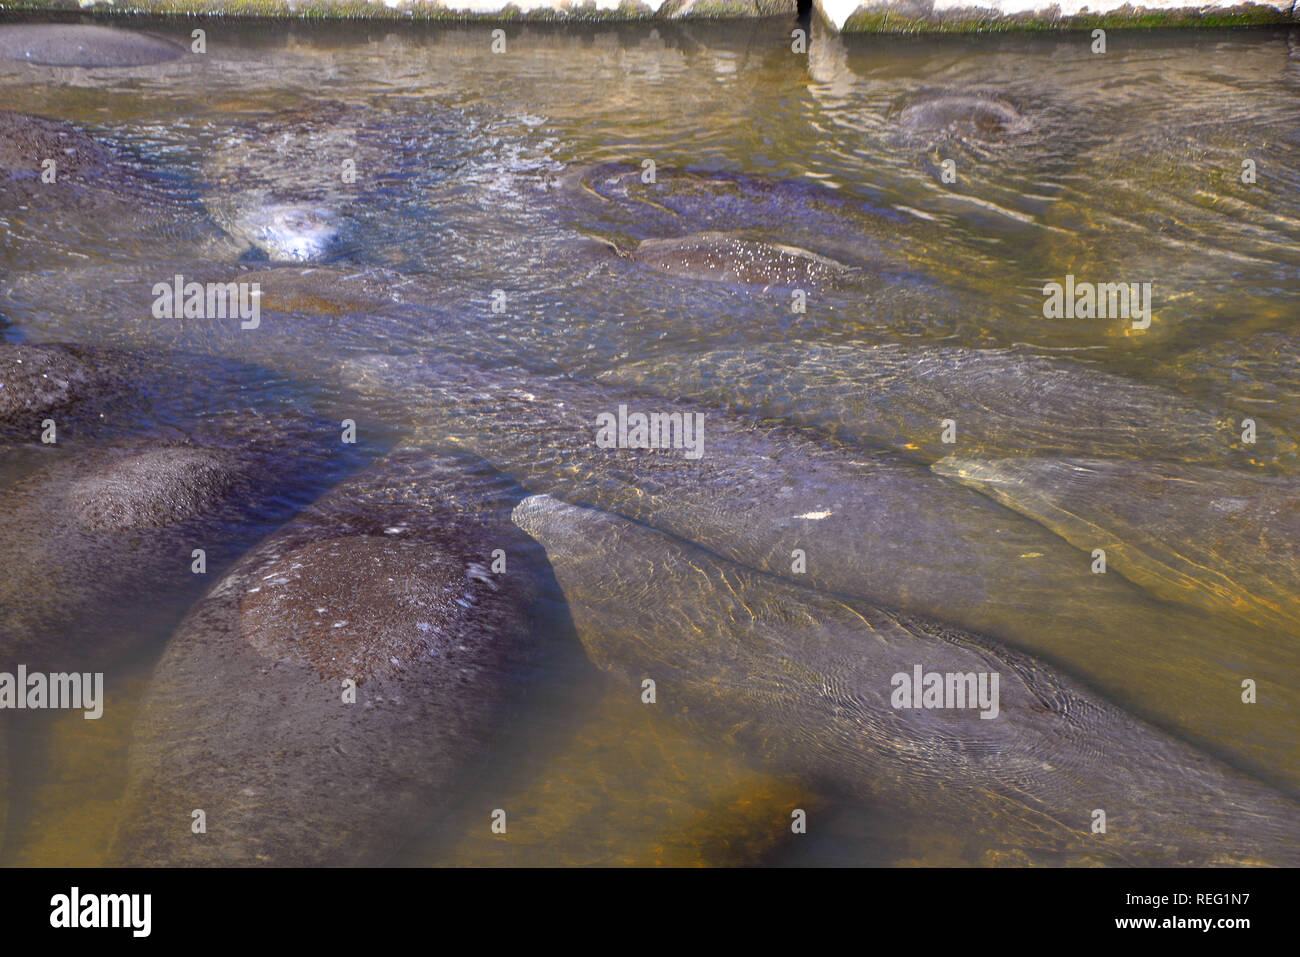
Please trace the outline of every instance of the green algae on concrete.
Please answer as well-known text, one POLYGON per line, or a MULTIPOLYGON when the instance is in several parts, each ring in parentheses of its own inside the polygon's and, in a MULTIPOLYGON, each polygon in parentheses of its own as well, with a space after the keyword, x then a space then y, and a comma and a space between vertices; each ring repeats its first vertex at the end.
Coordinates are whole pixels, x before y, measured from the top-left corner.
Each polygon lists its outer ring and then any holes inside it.
POLYGON ((1127 5, 1108 12, 1063 15, 1057 6, 1011 14, 980 8, 960 9, 922 15, 879 4, 864 4, 851 14, 839 30, 844 33, 976 33, 1042 30, 1143 29, 1200 27, 1213 28, 1285 24, 1295 22, 1294 7, 1288 12, 1267 4, 1244 3, 1234 7, 1212 8, 1191 5, 1174 9, 1152 9, 1127 5))

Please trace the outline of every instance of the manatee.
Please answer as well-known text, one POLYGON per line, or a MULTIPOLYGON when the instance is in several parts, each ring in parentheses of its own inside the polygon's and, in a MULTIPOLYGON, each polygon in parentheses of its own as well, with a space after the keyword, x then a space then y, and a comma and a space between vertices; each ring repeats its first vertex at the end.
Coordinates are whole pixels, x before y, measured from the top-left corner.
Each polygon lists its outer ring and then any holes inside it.
MULTIPOLYGON (((57 448, 95 446, 148 430, 164 444, 189 441, 192 426, 204 427, 200 420, 228 425, 238 431, 271 420, 270 409, 291 402, 282 392, 284 377, 254 368, 237 359, 212 358, 166 349, 133 349, 70 342, 0 343, 0 449, 25 444, 55 455, 41 440, 45 419, 55 420, 57 448), (176 382, 184 381, 189 389, 177 389, 176 382)), ((305 417, 288 407, 275 435, 301 434, 305 417)), ((270 439, 271 434, 248 437, 253 442, 270 439)))
MULTIPOLYGON (((904 297, 918 288, 935 292, 962 288, 982 297, 989 310, 1002 311, 1006 288, 1004 264, 990 256, 987 246, 969 241, 961 232, 940 224, 931 215, 897 206, 896 200, 876 193, 862 195, 809 179, 786 179, 734 172, 657 167, 653 182, 644 181, 648 171, 629 163, 615 162, 577 168, 558 178, 558 215, 569 218, 578 229, 618 237, 625 246, 645 239, 675 239, 699 233, 743 234, 751 241, 808 250, 887 281, 904 297)), ((854 284, 867 277, 853 272, 854 284)))
POLYGON ((418 279, 382 269, 370 268, 364 270, 335 268, 327 265, 304 266, 283 265, 238 273, 238 281, 258 284, 261 294, 260 304, 263 311, 311 315, 323 317, 374 312, 399 300, 403 288, 413 291, 421 288, 418 279))
POLYGON ((100 178, 118 161, 113 152, 77 126, 46 118, 3 109, 0 113, 0 127, 5 135, 0 140, 0 183, 8 189, 19 183, 39 181, 46 168, 44 160, 55 159, 55 181, 46 185, 57 185, 72 182, 89 182, 100 178))
POLYGON ((66 67, 123 67, 151 65, 176 59, 185 53, 184 48, 168 40, 129 30, 82 24, 0 25, 0 58, 23 61, 33 64, 66 67))
POLYGON ((742 285, 803 288, 807 291, 844 281, 853 271, 849 267, 830 258, 796 247, 769 243, 717 232, 710 232, 672 239, 651 239, 640 241, 630 252, 614 247, 619 254, 637 264, 669 276, 742 285))
POLYGON ((343 380, 371 398, 375 414, 395 424, 409 422, 425 439, 445 441, 480 455, 533 491, 614 512, 698 544, 724 558, 814 587, 950 623, 1070 667, 1121 706, 1232 755, 1266 778, 1300 784, 1292 741, 1300 731, 1300 714, 1274 700, 1251 707, 1206 708, 1205 702, 1235 700, 1238 670, 1269 675, 1279 689, 1300 690, 1300 658, 1290 646, 1262 640, 1233 621, 1216 621, 1182 606, 1160 602, 1120 576, 1091 574, 1089 557, 1037 523, 891 452, 851 450, 801 431, 630 389, 420 356, 370 356, 346 361, 343 380), (620 405, 633 412, 705 416, 700 457, 691 459, 683 448, 599 448, 596 443, 599 415, 617 415, 620 405), (1162 653, 1154 657, 1136 636, 1160 636, 1162 653), (795 550, 803 551, 806 568, 799 570, 795 550))
POLYGON ((616 161, 577 167, 563 174, 558 185, 562 190, 576 198, 593 198, 600 204, 611 204, 650 215, 657 211, 673 218, 686 217, 709 228, 726 229, 765 228, 772 225, 771 214, 779 211, 787 214, 797 207, 819 207, 839 212, 849 209, 844 199, 832 190, 812 185, 724 171, 705 171, 671 167, 656 167, 652 182, 645 167, 627 162, 616 161))
POLYGON ((172 251, 216 251, 217 234, 177 183, 142 159, 76 125, 29 114, 0 109, 0 216, 7 227, 0 235, 0 264, 16 272, 46 271, 63 259, 81 266, 92 252, 95 259, 152 261, 161 241, 172 251))
MULTIPOLYGON (((235 354, 286 371, 310 382, 319 372, 321 355, 369 344, 377 338, 399 333, 401 319, 395 311, 404 292, 413 296, 421 286, 419 279, 372 267, 346 269, 328 264, 267 266, 265 262, 218 268, 207 267, 184 273, 185 279, 202 285, 235 283, 248 290, 248 303, 254 290, 257 294, 257 328, 245 328, 247 321, 230 309, 224 318, 149 319, 129 325, 125 333, 168 348, 184 348, 219 354, 235 354)), ((143 283, 136 287, 137 295, 147 292, 150 287, 143 283)))
POLYGON ((237 241, 260 250, 273 261, 302 262, 327 258, 338 252, 344 209, 362 196, 358 185, 391 163, 377 137, 365 128, 363 112, 340 105, 283 111, 235 130, 216 145, 203 165, 207 188, 203 201, 215 221, 237 241), (345 161, 353 162, 356 175, 350 179, 345 173, 345 161))
POLYGON ((905 225, 915 234, 922 224, 883 205, 874 205, 830 187, 807 180, 781 179, 735 172, 656 167, 653 182, 646 182, 647 171, 637 164, 614 162, 578 167, 563 174, 557 183, 562 195, 580 209, 623 219, 630 233, 637 238, 668 238, 690 232, 780 231, 787 236, 804 237, 828 246, 838 242, 861 249, 898 248, 897 236, 905 225))
POLYGON ((203 598, 173 636, 157 666, 134 729, 124 814, 112 858, 127 865, 371 865, 384 862, 444 809, 460 774, 500 725, 538 653, 530 617, 545 559, 509 521, 509 506, 491 472, 462 459, 411 451, 394 454, 342 484, 245 556, 203 598), (205 810, 207 834, 191 833, 192 810, 205 810), (505 572, 493 572, 493 551, 506 554, 505 572), (344 703, 345 681, 356 682, 355 703, 344 703))
POLYGON ((1263 168, 1293 161, 1293 151, 1257 122, 1243 121, 1230 109, 1221 114, 1141 126, 1101 138, 1080 159, 1081 168, 1060 202, 1052 207, 1051 223, 1071 227, 1049 235, 1069 243, 1068 251, 1086 253, 1086 245, 1109 239, 1097 252, 1111 252, 1108 262, 1118 265, 1137 255, 1137 261, 1175 265, 1177 278, 1205 276, 1207 267, 1216 271, 1238 269, 1271 260, 1296 265, 1294 211, 1282 216, 1279 208, 1261 209, 1251 184, 1242 182, 1243 160, 1250 159, 1263 168))
POLYGON ((1081 550, 1105 549, 1108 566, 1167 600, 1184 602, 1223 615, 1237 616, 1262 628, 1300 634, 1300 482, 1293 478, 1177 464, 1107 460, 1019 458, 984 461, 953 457, 936 463, 933 470, 979 490, 1048 527, 1081 550))
POLYGON ((515 522, 543 545, 568 602, 578 634, 597 664, 638 686, 646 676, 655 679, 657 700, 716 738, 733 738, 784 770, 797 771, 855 798, 867 796, 900 808, 925 810, 984 847, 1016 852, 1028 861, 1170 866, 1269 864, 1294 866, 1300 859, 1300 805, 1121 711, 1068 677, 982 637, 787 584, 625 519, 542 496, 526 499, 514 510, 515 522), (999 676, 996 717, 988 708, 911 709, 894 707, 895 674, 911 680, 916 667, 942 674, 999 676), (1094 808, 1106 812, 1106 834, 1091 834, 1094 808))
MULTIPOLYGON (((94 342, 130 350, 178 350, 257 363, 310 381, 319 375, 321 355, 357 347, 373 348, 375 340, 399 335, 402 323, 428 329, 431 306, 399 313, 399 307, 413 299, 422 303, 438 295, 443 287, 427 277, 404 275, 371 266, 344 268, 337 264, 278 264, 175 259, 101 264, 57 272, 25 273, 6 280, 0 290, 0 306, 31 335, 49 339, 79 339, 93 332, 94 342), (230 309, 223 318, 205 309, 202 318, 168 318, 154 315, 158 284, 173 290, 177 274, 187 284, 216 285, 219 293, 237 283, 233 296, 244 291, 243 304, 251 305, 254 288, 258 293, 258 328, 243 328, 246 320, 230 309)), ((455 329, 434 328, 449 346, 464 341, 479 317, 474 314, 455 329)), ((459 302, 444 307, 449 314, 459 302)))
POLYGON ((1217 342, 1192 349, 1163 364, 1157 372, 1167 376, 1182 388, 1201 394, 1216 396, 1251 415, 1264 414, 1269 422, 1288 425, 1293 434, 1300 431, 1300 339, 1286 332, 1268 331, 1217 342))
MULTIPOLYGON (((206 580, 191 570, 194 548, 204 549, 210 574, 278 522, 349 462, 336 453, 337 429, 302 410, 304 397, 285 393, 277 379, 242 367, 160 353, 132 353, 73 346, 21 346, 20 353, 66 376, 52 391, 28 394, 65 404, 36 414, 55 419, 57 443, 42 443, 39 421, 17 430, 27 441, 7 450, 0 464, 11 475, 0 488, 0 568, 0 658, 43 671, 111 663, 163 633, 178 619, 182 604, 196 596, 206 580), (190 392, 175 389, 182 379, 190 392)), ((9 381, 41 387, 45 378, 9 381)))
MULTIPOLYGON (((218 574, 231 559, 281 519, 329 467, 305 445, 300 423, 265 423, 252 412, 239 421, 212 421, 191 427, 192 437, 99 437, 84 448, 31 446, 8 450, 0 461, 0 475, 15 456, 34 460, 0 488, 0 568, 0 672, 25 666, 29 674, 112 672, 169 632, 207 581, 194 570, 194 548, 204 549, 208 573, 218 574)), ((35 712, 20 712, 29 717, 20 724, 14 714, 0 721, 0 739, 8 736, 11 753, 45 753, 46 722, 35 712)), ((33 807, 30 789, 49 784, 47 775, 62 775, 67 766, 49 770, 27 758, 22 786, 25 807, 33 807)), ((102 708, 113 716, 123 704, 110 678, 102 708)))
POLYGON ((1152 325, 1138 333, 1099 320, 1062 321, 1058 326, 1092 334, 1123 329, 1126 336, 1204 340, 1206 331, 1180 332, 1182 323, 1204 323, 1218 330, 1241 322, 1246 329, 1270 322, 1284 328, 1295 316, 1290 296, 1278 290, 1290 288, 1300 264, 1300 208, 1294 189, 1265 192, 1268 170, 1296 169, 1296 153, 1273 136, 1259 120, 1242 121, 1228 105, 1221 114, 1134 128, 1101 138, 1078 158, 1078 167, 1060 197, 1044 213, 1040 268, 1045 279, 1061 282, 1067 273, 1087 282, 1151 282, 1152 325), (1246 160, 1257 165, 1260 185, 1242 182, 1246 160))
MULTIPOLYGON (((532 368, 593 374, 608 367, 613 357, 652 352, 674 353, 688 343, 699 343, 699 352, 733 340, 738 321, 752 329, 756 339, 783 334, 804 318, 790 315, 790 294, 735 295, 735 287, 710 283, 668 282, 611 254, 608 244, 593 239, 584 243, 561 241, 548 255, 573 255, 573 266, 548 275, 573 293, 556 288, 555 299, 534 292, 534 302, 568 303, 562 313, 553 308, 519 311, 513 294, 505 314, 491 313, 482 281, 443 270, 404 274, 367 263, 270 264, 260 261, 197 266, 188 261, 87 267, 56 273, 27 273, 0 284, 0 309, 32 334, 47 338, 78 337, 93 317, 96 341, 131 347, 160 347, 239 357, 311 381, 321 376, 321 357, 375 349, 375 342, 406 343, 483 363, 526 361, 532 368), (151 316, 154 283, 171 280, 179 273, 188 281, 260 283, 261 327, 242 331, 239 319, 161 319, 151 316), (671 334, 649 345, 646 339, 647 307, 671 319, 671 334), (698 308, 685 308, 699 292, 711 300, 698 308), (609 283, 617 283, 617 296, 610 297, 609 283)), ((824 311, 827 335, 860 337, 879 332, 934 335, 936 328, 950 328, 960 300, 949 292, 891 282, 873 268, 868 276, 836 291, 837 309, 824 311)), ((819 311, 817 296, 809 296, 810 310, 819 311)))
MULTIPOLYGON (((171 388, 165 379, 176 370, 169 356, 75 343, 0 343, 0 449, 7 454, 20 447, 33 447, 47 453, 52 451, 41 439, 47 435, 47 423, 53 422, 53 437, 61 447, 82 442, 101 442, 130 432, 138 424, 137 419, 161 388, 171 388)), ((198 381, 219 391, 217 383, 199 371, 198 381)))
POLYGON ((204 580, 191 569, 192 549, 204 548, 213 567, 268 520, 253 503, 270 494, 284 494, 304 480, 293 474, 310 460, 283 429, 230 423, 187 444, 170 439, 125 439, 87 450, 51 452, 48 463, 0 490, 0 515, 7 533, 0 539, 0 562, 7 570, 0 584, 0 657, 36 670, 97 670, 148 641, 176 615, 175 603, 195 594, 204 580), (142 605, 137 598, 147 591, 150 600, 142 605), (231 526, 245 520, 251 527, 231 526))
POLYGON ((85 397, 104 393, 120 382, 118 376, 84 349, 62 344, 38 345, 0 342, 0 437, 13 431, 35 437, 39 430, 39 421, 45 414, 68 407, 85 397))
POLYGON ((600 374, 600 380, 627 386, 650 387, 670 395, 708 401, 827 431, 847 443, 890 446, 931 462, 947 455, 1070 454, 1296 466, 1300 448, 1292 438, 1261 426, 1256 444, 1243 446, 1237 417, 1207 408, 1160 387, 1112 374, 1090 364, 1041 356, 1017 349, 972 349, 950 346, 791 341, 624 363, 600 374), (955 444, 944 443, 944 419, 955 422, 955 444))
POLYGON ((183 521, 213 508, 224 497, 234 480, 231 457, 217 450, 181 447, 143 450, 105 463, 99 471, 75 480, 69 490, 66 504, 80 526, 90 529, 132 529, 159 528, 183 521))
POLYGON ((107 146, 78 126, 47 118, 0 109, 0 211, 21 221, 23 216, 38 217, 48 226, 48 219, 61 209, 98 210, 108 212, 126 208, 121 192, 139 194, 148 188, 140 164, 107 146))
POLYGON ((1033 129, 1031 120, 1011 103, 999 96, 977 92, 940 91, 928 93, 901 106, 893 117, 898 126, 909 133, 944 138, 964 139, 981 144, 1001 143, 1033 129))

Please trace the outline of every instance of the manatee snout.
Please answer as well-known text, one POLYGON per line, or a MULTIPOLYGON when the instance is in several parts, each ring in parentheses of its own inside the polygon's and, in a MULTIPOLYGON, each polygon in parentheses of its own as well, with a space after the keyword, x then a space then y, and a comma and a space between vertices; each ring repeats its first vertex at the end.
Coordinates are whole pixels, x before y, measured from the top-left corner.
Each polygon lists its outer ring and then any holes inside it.
POLYGON ((984 143, 997 143, 1028 132, 1034 127, 1030 119, 1013 104, 1001 97, 979 93, 965 93, 945 92, 930 95, 906 105, 897 114, 896 121, 901 128, 913 134, 965 137, 984 143))
POLYGON ((309 262, 328 258, 337 251, 339 243, 339 225, 337 213, 331 209, 319 205, 283 204, 268 207, 249 217, 246 239, 253 245, 267 254, 271 260, 285 262, 309 262))
POLYGON ((544 542, 551 533, 564 526, 562 518, 582 515, 581 510, 576 507, 560 501, 547 494, 538 494, 525 497, 514 507, 511 517, 515 525, 537 541, 544 542))

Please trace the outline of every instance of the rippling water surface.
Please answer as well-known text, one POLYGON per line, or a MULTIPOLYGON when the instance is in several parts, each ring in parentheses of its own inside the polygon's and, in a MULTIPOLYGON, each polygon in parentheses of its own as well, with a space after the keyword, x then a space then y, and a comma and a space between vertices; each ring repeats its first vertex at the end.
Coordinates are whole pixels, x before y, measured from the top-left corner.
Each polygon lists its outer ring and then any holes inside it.
MULTIPOLYGON (((420 357, 581 381, 621 382, 799 426, 847 459, 894 452, 933 482, 921 439, 856 431, 837 408, 773 408, 773 397, 838 382, 843 398, 868 374, 829 346, 915 345, 996 348, 1084 363, 1239 418, 1256 415, 1276 442, 1300 440, 1300 31, 1114 32, 1106 56, 1093 55, 1083 34, 956 38, 834 37, 814 28, 808 56, 791 53, 787 21, 508 27, 508 51, 493 54, 488 27, 208 23, 208 53, 150 67, 88 70, 0 62, 4 108, 77 123, 120 152, 152 186, 147 198, 49 218, 0 210, 0 334, 8 340, 177 349, 198 364, 214 357, 248 364, 249 388, 327 419, 363 421, 367 458, 408 437, 424 415, 410 393, 349 374, 362 356, 420 357), (231 246, 202 200, 215 188, 211 159, 232 135, 282 111, 342 108, 361 116, 372 151, 358 169, 359 195, 342 209, 342 244, 318 265, 277 264, 231 246), (665 275, 626 253, 644 241, 716 232, 798 247, 855 267, 851 280, 811 292, 805 312, 792 312, 792 288, 665 275), (649 160, 670 180, 680 168, 800 189, 685 206, 605 196, 584 169, 649 160), (154 319, 151 288, 176 276, 262 283, 262 327, 248 332, 230 321, 154 319), (1069 274, 1086 281, 1153 283, 1150 328, 1108 319, 1045 320, 1042 287, 1069 274), (1014 105, 1028 129, 1007 137, 949 136, 908 127, 905 110, 930 95, 976 93, 1014 105), (761 371, 697 383, 687 372, 701 356, 774 355, 761 371)), ((742 738, 710 736, 641 704, 586 660, 557 602, 545 678, 526 704, 522 725, 493 751, 442 824, 401 852, 401 863, 691 864, 780 863, 975 864, 1020 860, 985 837, 958 834, 948 819, 825 793, 748 753, 742 738), (483 808, 511 806, 513 841, 491 836, 483 808), (791 807, 817 816, 806 840, 787 833, 791 807)), ((1297 632, 1185 609, 1134 586, 1109 606, 1082 587, 1060 605, 1092 623, 1042 619, 1028 639, 1007 609, 978 621, 1143 718, 1292 794, 1300 792, 1297 632), (1270 690, 1245 718, 1234 684, 1244 668, 1270 690), (1150 624, 1194 619, 1176 640, 1150 624)), ((102 863, 120 804, 133 711, 167 635, 158 633, 108 677, 116 707, 102 723, 66 716, 23 723, 9 750, 17 775, 1 859, 9 864, 102 863)), ((940 513, 914 527, 936 580, 1002 581, 1000 558, 946 536, 940 513)), ((464 445, 511 473, 512 444, 489 437, 500 421, 466 406, 459 428, 481 437, 464 445)), ((156 420, 214 415, 212 391, 177 389, 155 407, 156 420)), ((989 502, 986 539, 1013 538, 1033 520, 989 502)), ((1260 456, 1236 467, 1277 475, 1291 468, 1260 456)), ((141 26, 185 41, 192 24, 157 22, 141 26)), ((909 608, 943 617, 943 587, 909 608)), ((999 454, 1038 453, 1012 429, 999 454)), ((1084 406, 1106 409, 1105 385, 1094 386, 1084 406)), ((28 466, 15 457, 0 464, 5 481, 28 466)), ((1088 452, 1131 457, 1122 443, 1088 452)), ((628 583, 628 602, 657 602, 628 583)))

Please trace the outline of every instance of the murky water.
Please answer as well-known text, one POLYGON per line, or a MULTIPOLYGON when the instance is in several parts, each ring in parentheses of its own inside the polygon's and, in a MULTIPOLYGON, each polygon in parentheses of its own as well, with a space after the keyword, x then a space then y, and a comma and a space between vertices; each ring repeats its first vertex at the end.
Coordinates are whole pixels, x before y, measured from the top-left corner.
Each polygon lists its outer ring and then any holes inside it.
MULTIPOLYGON (((1297 625, 1295 443, 1300 440, 1300 31, 1114 33, 1103 57, 1080 35, 959 38, 812 37, 807 55, 791 52, 788 21, 507 28, 507 49, 493 53, 490 27, 208 23, 206 53, 150 66, 86 69, 0 61, 4 108, 79 125, 114 153, 116 177, 63 206, 8 199, 0 210, 0 336, 15 342, 68 342, 166 354, 178 372, 158 375, 136 407, 69 432, 71 450, 247 414, 360 424, 359 446, 314 460, 213 559, 212 575, 337 481, 405 441, 471 452, 510 479, 514 499, 538 491, 620 513, 741 565, 788 578, 791 543, 808 549, 813 567, 797 584, 968 630, 1018 648, 1159 730, 1288 795, 1300 795, 1297 625), (1107 526, 1083 489, 1058 507, 1094 528, 1114 567, 1094 576, 1087 542, 1058 517, 928 467, 946 456, 1158 460, 1220 470, 1181 499, 1211 517, 1168 516, 1173 480, 1152 492, 1166 505, 1146 527, 1107 526), (649 409, 701 408, 709 418, 708 473, 630 458, 613 465, 550 435, 565 425, 557 410, 611 410, 622 400, 649 409), (316 262, 287 263, 240 239, 230 220, 321 181, 338 231, 316 262), (261 325, 241 330, 239 318, 157 318, 154 286, 185 280, 261 283, 261 325), (1149 319, 1044 318, 1044 285, 1045 282, 1151 283, 1149 319), (1015 112, 1006 127, 928 122, 919 105, 977 95, 1015 112), (1195 526, 1210 538, 1215 578, 1178 566, 1177 587, 1156 588, 1195 526), (277 168, 276 135, 301 121, 308 148, 277 168), (1234 499, 1252 505, 1229 536, 1211 522, 1234 499), (782 510, 786 493, 802 510, 768 538, 762 514, 782 510), (997 349, 989 371, 957 372, 970 349, 997 349), (817 526, 821 507, 862 521, 817 526), (874 347, 906 348, 886 371, 874 347), (1216 602, 1184 600, 1178 588, 1215 592, 1216 602), (1258 703, 1241 703, 1242 679, 1258 683, 1258 703), (339 181, 341 159, 354 160, 355 181, 339 181), (951 417, 959 440, 938 438, 951 417), (328 134, 347 127, 343 153, 328 134)), ((641 689, 591 663, 622 624, 596 610, 568 617, 564 568, 538 613, 535 638, 551 651, 505 734, 476 756, 443 808, 392 859, 403 864, 981 864, 1082 859, 1000 834, 1001 797, 945 796, 946 768, 932 765, 933 800, 890 801, 779 758, 724 709, 640 704, 641 689), (489 829, 495 808, 510 809, 507 835, 489 829), (807 835, 790 833, 794 808, 812 817, 807 835)), ((9 809, 0 862, 110 864, 110 837, 125 809, 132 723, 173 626, 199 596, 190 588, 101 596, 78 614, 105 621, 149 605, 151 626, 109 664, 107 718, 8 716, 9 809)), ((646 588, 608 556, 624 607, 647 620, 682 597, 646 588)), ((0 457, 0 480, 15 486, 38 465, 26 445, 0 457)), ((143 22, 135 26, 188 44, 192 23, 143 22)), ((1079 781, 1080 832, 1094 804, 1079 781)))

